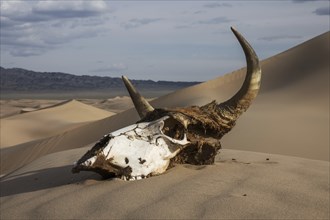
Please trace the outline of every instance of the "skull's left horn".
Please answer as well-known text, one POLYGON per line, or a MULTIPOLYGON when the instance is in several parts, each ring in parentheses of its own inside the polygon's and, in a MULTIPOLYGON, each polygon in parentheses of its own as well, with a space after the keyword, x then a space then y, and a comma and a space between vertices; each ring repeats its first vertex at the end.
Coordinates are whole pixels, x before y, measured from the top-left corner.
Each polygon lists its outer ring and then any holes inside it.
POLYGON ((134 105, 141 119, 145 117, 148 113, 154 111, 154 109, 144 97, 140 95, 140 93, 136 90, 132 84, 126 76, 122 76, 122 79, 130 95, 134 105))

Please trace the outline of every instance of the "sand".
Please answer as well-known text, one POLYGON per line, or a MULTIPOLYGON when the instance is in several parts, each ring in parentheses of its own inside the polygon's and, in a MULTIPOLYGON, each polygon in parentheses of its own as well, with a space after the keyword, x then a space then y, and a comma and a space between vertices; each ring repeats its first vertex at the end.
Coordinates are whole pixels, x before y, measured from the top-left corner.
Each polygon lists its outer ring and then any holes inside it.
MULTIPOLYGON (((70 171, 73 162, 78 159, 100 138, 107 133, 138 121, 138 116, 134 109, 124 110, 133 106, 127 97, 118 97, 114 99, 71 101, 52 107, 21 114, 14 113, 10 116, 1 118, 1 135, 8 140, 1 140, 1 219, 13 218, 74 219, 88 218, 99 219, 127 218, 174 219, 329 219, 329 213, 329 50, 329 32, 261 62, 263 73, 261 92, 251 107, 237 122, 236 126, 222 141, 223 148, 214 165, 206 166, 179 165, 169 170, 165 174, 139 181, 127 182, 118 179, 102 180, 97 174, 86 172, 73 175, 70 171)), ((215 99, 220 102, 230 98, 240 86, 244 77, 245 70, 241 69, 204 83, 178 91, 151 101, 155 107, 173 107, 205 104, 215 99)))
POLYGON ((84 148, 60 152, 40 158, 1 182, 1 218, 5 218, 80 219, 86 218, 97 219, 193 219, 276 219, 326 219, 329 215, 328 178, 329 162, 282 156, 232 150, 223 150, 215 165, 203 166, 181 165, 169 170, 165 174, 139 181, 126 182, 121 180, 101 180, 96 174, 88 173, 74 175, 70 173, 71 161, 89 148, 84 148))
POLYGON ((34 140, 52 136, 56 134, 61 133, 76 127, 88 121, 93 121, 108 117, 114 114, 110 112, 99 109, 93 107, 74 100, 59 103, 52 107, 43 108, 38 110, 36 109, 30 112, 0 119, 1 126, 0 143, 1 148, 5 148, 34 140))

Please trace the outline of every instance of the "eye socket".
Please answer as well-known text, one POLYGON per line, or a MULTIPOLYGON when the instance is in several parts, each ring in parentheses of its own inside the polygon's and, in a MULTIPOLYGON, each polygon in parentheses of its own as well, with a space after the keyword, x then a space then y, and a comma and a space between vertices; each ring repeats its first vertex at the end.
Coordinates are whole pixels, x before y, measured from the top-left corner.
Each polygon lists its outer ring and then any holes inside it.
POLYGON ((170 117, 164 121, 164 126, 162 130, 162 131, 165 135, 178 140, 182 140, 184 137, 184 130, 185 130, 183 125, 178 121, 173 118, 170 117))

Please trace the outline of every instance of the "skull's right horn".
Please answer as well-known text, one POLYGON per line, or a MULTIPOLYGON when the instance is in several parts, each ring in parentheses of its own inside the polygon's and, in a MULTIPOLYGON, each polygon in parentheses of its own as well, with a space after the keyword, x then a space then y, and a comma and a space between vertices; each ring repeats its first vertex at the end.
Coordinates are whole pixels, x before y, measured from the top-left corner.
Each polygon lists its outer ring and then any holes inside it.
POLYGON ((246 68, 246 74, 245 79, 242 86, 238 92, 231 98, 223 103, 219 104, 221 110, 229 111, 231 115, 232 119, 236 120, 243 112, 245 112, 252 102, 257 95, 260 88, 261 76, 261 70, 258 57, 253 49, 249 43, 245 39, 235 28, 231 27, 231 29, 238 40, 245 54, 247 67, 246 68))

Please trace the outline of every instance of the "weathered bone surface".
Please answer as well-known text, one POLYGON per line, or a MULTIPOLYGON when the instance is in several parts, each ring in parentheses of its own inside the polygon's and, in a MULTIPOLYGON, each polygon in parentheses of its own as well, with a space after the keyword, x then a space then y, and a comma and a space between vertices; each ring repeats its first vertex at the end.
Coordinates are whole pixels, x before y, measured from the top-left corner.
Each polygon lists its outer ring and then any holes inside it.
POLYGON ((261 71, 258 58, 253 49, 240 33, 233 28, 232 30, 242 47, 246 57, 247 67, 246 77, 241 88, 233 97, 226 101, 219 104, 215 101, 201 107, 195 106, 185 108, 169 109, 154 109, 139 93, 128 79, 123 76, 123 81, 130 94, 136 109, 141 117, 140 121, 133 125, 121 129, 106 135, 90 150, 79 160, 75 163, 72 172, 87 171, 93 171, 98 173, 105 177, 119 177, 125 180, 134 180, 160 174, 164 172, 175 163, 187 163, 196 165, 213 164, 216 155, 221 148, 220 139, 233 128, 239 116, 248 108, 255 97, 256 97, 260 87, 261 71))

